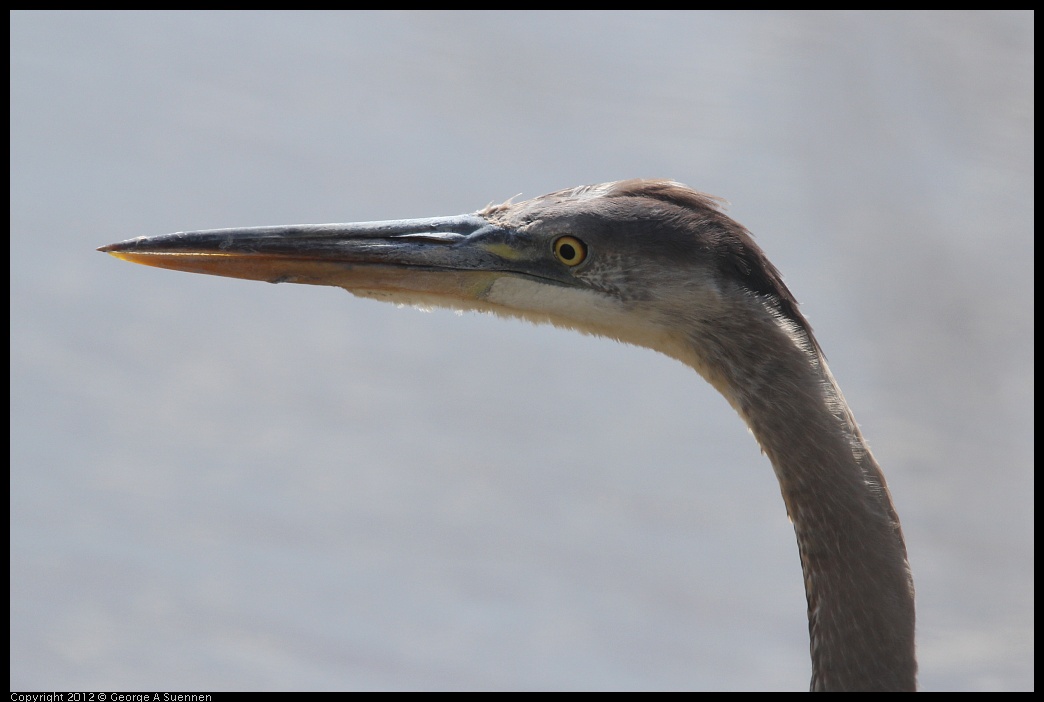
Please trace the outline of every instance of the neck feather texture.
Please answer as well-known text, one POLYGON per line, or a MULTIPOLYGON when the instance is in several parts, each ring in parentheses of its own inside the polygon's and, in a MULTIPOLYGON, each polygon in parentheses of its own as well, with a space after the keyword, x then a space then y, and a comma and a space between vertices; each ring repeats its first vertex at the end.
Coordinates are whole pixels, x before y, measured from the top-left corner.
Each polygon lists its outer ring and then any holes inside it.
POLYGON ((689 361, 729 399, 748 425, 772 463, 797 537, 806 589, 813 673, 812 690, 915 690, 916 666, 914 651, 914 592, 902 531, 883 476, 819 350, 809 334, 758 304, 749 304, 700 326, 702 332, 690 340, 696 362, 689 361))

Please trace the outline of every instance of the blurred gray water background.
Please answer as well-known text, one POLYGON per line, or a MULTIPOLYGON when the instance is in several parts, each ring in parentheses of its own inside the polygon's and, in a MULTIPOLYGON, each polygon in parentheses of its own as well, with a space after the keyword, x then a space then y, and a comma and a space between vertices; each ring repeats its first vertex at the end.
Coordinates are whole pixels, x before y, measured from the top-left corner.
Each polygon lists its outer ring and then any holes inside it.
POLYGON ((907 536, 918 592, 920 679, 924 690, 1033 689, 1033 13, 212 13, 12 13, 11 24, 11 689, 807 689, 810 671, 804 596, 795 540, 770 466, 733 410, 689 368, 646 350, 485 316, 399 310, 333 289, 227 280, 131 266, 93 250, 112 241, 194 228, 381 219, 462 213, 511 196, 630 177, 670 177, 732 201, 730 213, 751 229, 798 296, 888 477, 907 536))

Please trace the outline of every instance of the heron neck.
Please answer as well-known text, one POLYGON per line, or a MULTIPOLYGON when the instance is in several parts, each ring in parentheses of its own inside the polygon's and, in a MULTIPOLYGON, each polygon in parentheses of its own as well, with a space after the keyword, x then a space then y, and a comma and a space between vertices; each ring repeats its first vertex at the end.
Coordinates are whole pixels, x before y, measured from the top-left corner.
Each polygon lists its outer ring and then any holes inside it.
POLYGON ((698 341, 699 371, 720 388, 747 423, 774 467, 797 538, 806 588, 813 673, 812 690, 911 690, 916 688, 916 665, 914 651, 914 594, 903 535, 885 480, 819 350, 774 318, 757 327, 738 322, 736 330, 698 341), (731 340, 728 346, 715 344, 716 339, 731 340))

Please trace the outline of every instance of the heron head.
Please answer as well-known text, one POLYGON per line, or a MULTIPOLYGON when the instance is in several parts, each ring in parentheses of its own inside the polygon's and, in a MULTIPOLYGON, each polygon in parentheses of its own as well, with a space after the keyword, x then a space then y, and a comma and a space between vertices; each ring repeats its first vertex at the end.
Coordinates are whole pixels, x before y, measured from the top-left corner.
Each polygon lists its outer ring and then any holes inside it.
POLYGON ((657 349, 688 362, 691 336, 728 313, 737 296, 772 310, 799 326, 807 327, 780 276, 745 229, 720 211, 720 201, 669 180, 630 180, 567 189, 525 201, 492 205, 471 215, 345 224, 301 225, 198 231, 129 240, 100 249, 124 260, 169 269, 266 281, 338 286, 360 296, 413 305, 485 311, 558 325, 657 349))

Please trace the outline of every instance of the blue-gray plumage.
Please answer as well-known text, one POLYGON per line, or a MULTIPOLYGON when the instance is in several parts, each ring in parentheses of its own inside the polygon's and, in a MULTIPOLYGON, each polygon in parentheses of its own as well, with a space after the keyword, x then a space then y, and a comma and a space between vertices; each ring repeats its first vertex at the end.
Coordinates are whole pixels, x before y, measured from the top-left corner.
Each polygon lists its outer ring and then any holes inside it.
POLYGON ((400 303, 487 311, 558 325, 655 349, 690 365, 722 393, 745 420, 774 467, 797 537, 806 588, 813 669, 812 690, 915 690, 914 592, 901 528, 884 479, 830 371, 813 333, 779 274, 743 227, 721 212, 716 199, 670 181, 629 180, 564 190, 527 201, 491 206, 475 214, 415 220, 200 231, 131 240, 101 248, 124 260, 178 270, 267 281, 341 286, 355 294, 400 303))

